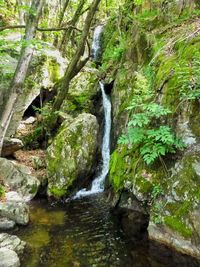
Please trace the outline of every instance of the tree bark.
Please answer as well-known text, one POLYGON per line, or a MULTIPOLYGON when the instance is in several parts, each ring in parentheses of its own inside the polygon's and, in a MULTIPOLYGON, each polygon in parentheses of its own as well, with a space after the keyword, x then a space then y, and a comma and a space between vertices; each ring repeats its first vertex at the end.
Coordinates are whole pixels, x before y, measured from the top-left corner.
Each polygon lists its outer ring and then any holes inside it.
MULTIPOLYGON (((69 2, 69 0, 66 0, 61 11, 59 16, 58 27, 59 28, 62 24, 64 17, 64 15, 68 6, 69 2)), ((54 40, 54 44, 53 42, 54 46, 56 46, 57 48, 58 42, 58 36, 56 36, 54 40)))
MULTIPOLYGON (((65 54, 67 43, 70 38, 71 34, 73 30, 73 28, 70 28, 66 30, 63 35, 59 48, 60 51, 62 51, 62 54, 65 54)), ((85 0, 80 0, 79 4, 75 13, 73 17, 70 22, 69 22, 72 27, 75 27, 78 21, 80 16, 81 16, 83 7, 85 3, 85 0)))
POLYGON ((53 105, 53 111, 58 111, 61 106, 65 98, 68 91, 70 82, 78 73, 83 67, 86 63, 89 57, 82 61, 81 60, 81 56, 83 55, 85 48, 85 46, 92 21, 99 4, 101 0, 93 0, 93 1, 88 12, 85 22, 82 34, 80 40, 79 44, 72 59, 67 68, 63 79, 62 85, 57 95, 53 105))
POLYGON ((34 48, 31 43, 32 39, 34 38, 39 19, 41 14, 42 8, 44 6, 45 0, 32 0, 31 11, 28 16, 26 28, 25 32, 24 41, 22 45, 20 56, 17 67, 14 74, 10 87, 10 95, 8 100, 5 106, 4 111, 0 119, 0 156, 2 150, 3 142, 8 128, 14 112, 15 106, 18 96, 22 93, 22 89, 23 85, 31 60, 34 48))

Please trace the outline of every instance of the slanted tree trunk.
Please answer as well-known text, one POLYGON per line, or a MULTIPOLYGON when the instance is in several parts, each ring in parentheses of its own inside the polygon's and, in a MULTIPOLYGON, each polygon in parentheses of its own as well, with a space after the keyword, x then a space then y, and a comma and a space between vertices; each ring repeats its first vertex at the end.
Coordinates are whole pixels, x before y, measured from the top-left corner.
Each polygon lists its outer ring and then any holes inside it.
POLYGON ((79 72, 84 66, 89 58, 88 56, 85 60, 81 60, 81 56, 82 56, 84 52, 88 34, 90 29, 91 24, 96 11, 101 0, 93 0, 87 15, 82 33, 80 40, 80 41, 74 55, 66 70, 60 90, 59 90, 53 105, 53 111, 55 111, 59 110, 68 92, 70 82, 79 72))
POLYGON ((34 49, 31 42, 35 35, 36 30, 41 13, 42 7, 44 6, 45 0, 32 0, 31 8, 27 20, 26 28, 25 32, 24 41, 22 45, 20 56, 17 67, 14 74, 10 87, 10 95, 6 104, 5 105, 4 111, 0 119, 0 156, 1 154, 4 139, 13 114, 15 109, 15 105, 17 101, 18 97, 22 92, 23 85, 31 60, 34 49))
MULTIPOLYGON (((59 16, 58 27, 59 28, 62 24, 66 10, 68 6, 69 2, 69 0, 66 0, 61 11, 59 16)), ((57 48, 58 42, 58 36, 56 36, 54 40, 54 46, 56 46, 57 48)))
POLYGON ((68 28, 63 34, 63 35, 60 45, 59 50, 62 51, 62 54, 65 55, 66 47, 71 35, 72 31, 74 30, 73 27, 75 27, 78 21, 80 16, 81 16, 83 7, 86 1, 84 0, 80 0, 80 1, 76 10, 76 12, 75 12, 73 17, 69 23, 71 27, 68 28))

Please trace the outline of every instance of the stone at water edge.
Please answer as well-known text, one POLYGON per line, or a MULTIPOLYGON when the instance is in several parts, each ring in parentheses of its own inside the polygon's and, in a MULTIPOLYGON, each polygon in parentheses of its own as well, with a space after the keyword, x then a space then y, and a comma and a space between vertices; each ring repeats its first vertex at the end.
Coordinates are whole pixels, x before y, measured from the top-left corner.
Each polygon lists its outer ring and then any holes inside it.
POLYGON ((11 250, 7 248, 0 248, 0 267, 19 267, 20 265, 20 261, 18 256, 15 251, 11 250))
POLYGON ((8 186, 11 190, 16 191, 22 196, 24 201, 29 201, 34 198, 37 192, 40 185, 40 181, 35 177, 31 175, 31 172, 29 168, 23 165, 17 164, 9 160, 4 158, 0 158, 0 175, 3 179, 4 184, 8 186))
POLYGON ((16 192, 11 191, 11 192, 6 193, 6 198, 4 202, 0 202, 0 217, 5 217, 8 219, 13 221, 18 224, 23 225, 24 225, 28 224, 29 220, 29 209, 28 205, 24 202, 23 198, 16 192))
POLYGON ((20 265, 20 261, 18 255, 19 254, 23 253, 26 244, 25 242, 20 240, 17 236, 13 235, 10 235, 6 233, 1 233, 0 236, 0 267, 19 267, 20 265))
POLYGON ((14 251, 18 254, 19 254, 23 253, 26 243, 18 238, 16 235, 12 235, 5 233, 1 233, 0 236, 0 248, 6 248, 14 251))
POLYGON ((11 229, 15 226, 15 222, 12 220, 10 220, 5 217, 1 217, 0 220, 0 230, 6 230, 11 229))

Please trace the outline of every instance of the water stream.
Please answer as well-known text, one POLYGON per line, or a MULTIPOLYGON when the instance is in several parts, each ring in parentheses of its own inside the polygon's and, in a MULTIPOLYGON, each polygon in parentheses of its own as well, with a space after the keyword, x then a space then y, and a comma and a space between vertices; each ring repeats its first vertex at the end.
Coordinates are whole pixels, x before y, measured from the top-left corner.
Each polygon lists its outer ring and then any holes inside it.
POLYGON ((110 141, 111 121, 111 103, 110 98, 105 92, 104 85, 101 81, 99 84, 101 89, 103 102, 104 114, 105 121, 104 126, 104 131, 102 145, 102 163, 101 170, 100 174, 96 177, 92 183, 91 189, 89 190, 83 189, 78 192, 77 193, 75 197, 76 198, 98 193, 103 192, 104 188, 104 182, 109 170, 110 152, 110 141))

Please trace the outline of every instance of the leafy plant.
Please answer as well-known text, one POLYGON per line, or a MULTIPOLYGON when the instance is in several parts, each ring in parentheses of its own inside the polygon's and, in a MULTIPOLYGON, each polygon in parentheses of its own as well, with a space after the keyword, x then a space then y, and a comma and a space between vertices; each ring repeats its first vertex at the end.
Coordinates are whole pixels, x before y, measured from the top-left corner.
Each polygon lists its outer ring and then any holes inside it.
POLYGON ((4 186, 0 184, 0 199, 4 198, 6 191, 5 187, 4 186))
MULTIPOLYGON (((177 80, 177 84, 180 88, 180 96, 181 100, 194 100, 200 98, 200 61, 196 58, 189 62, 182 62, 176 66, 176 70, 178 78, 177 80)), ((198 59, 199 57, 200 55, 198 55, 198 59)))
POLYGON ((146 164, 151 164, 157 159, 169 153, 175 153, 177 149, 181 149, 184 148, 184 144, 181 139, 177 138, 170 127, 162 124, 165 116, 171 113, 171 111, 161 105, 151 101, 151 96, 150 89, 147 82, 145 82, 145 76, 141 76, 141 73, 138 73, 136 79, 136 93, 133 100, 130 106, 126 109, 132 112, 131 118, 128 124, 128 129, 126 134, 124 134, 119 138, 118 143, 123 144, 134 144, 138 148, 139 152, 146 164), (142 80, 141 87, 142 88, 138 89, 138 81, 142 80), (143 92, 140 90, 144 90, 143 92))

